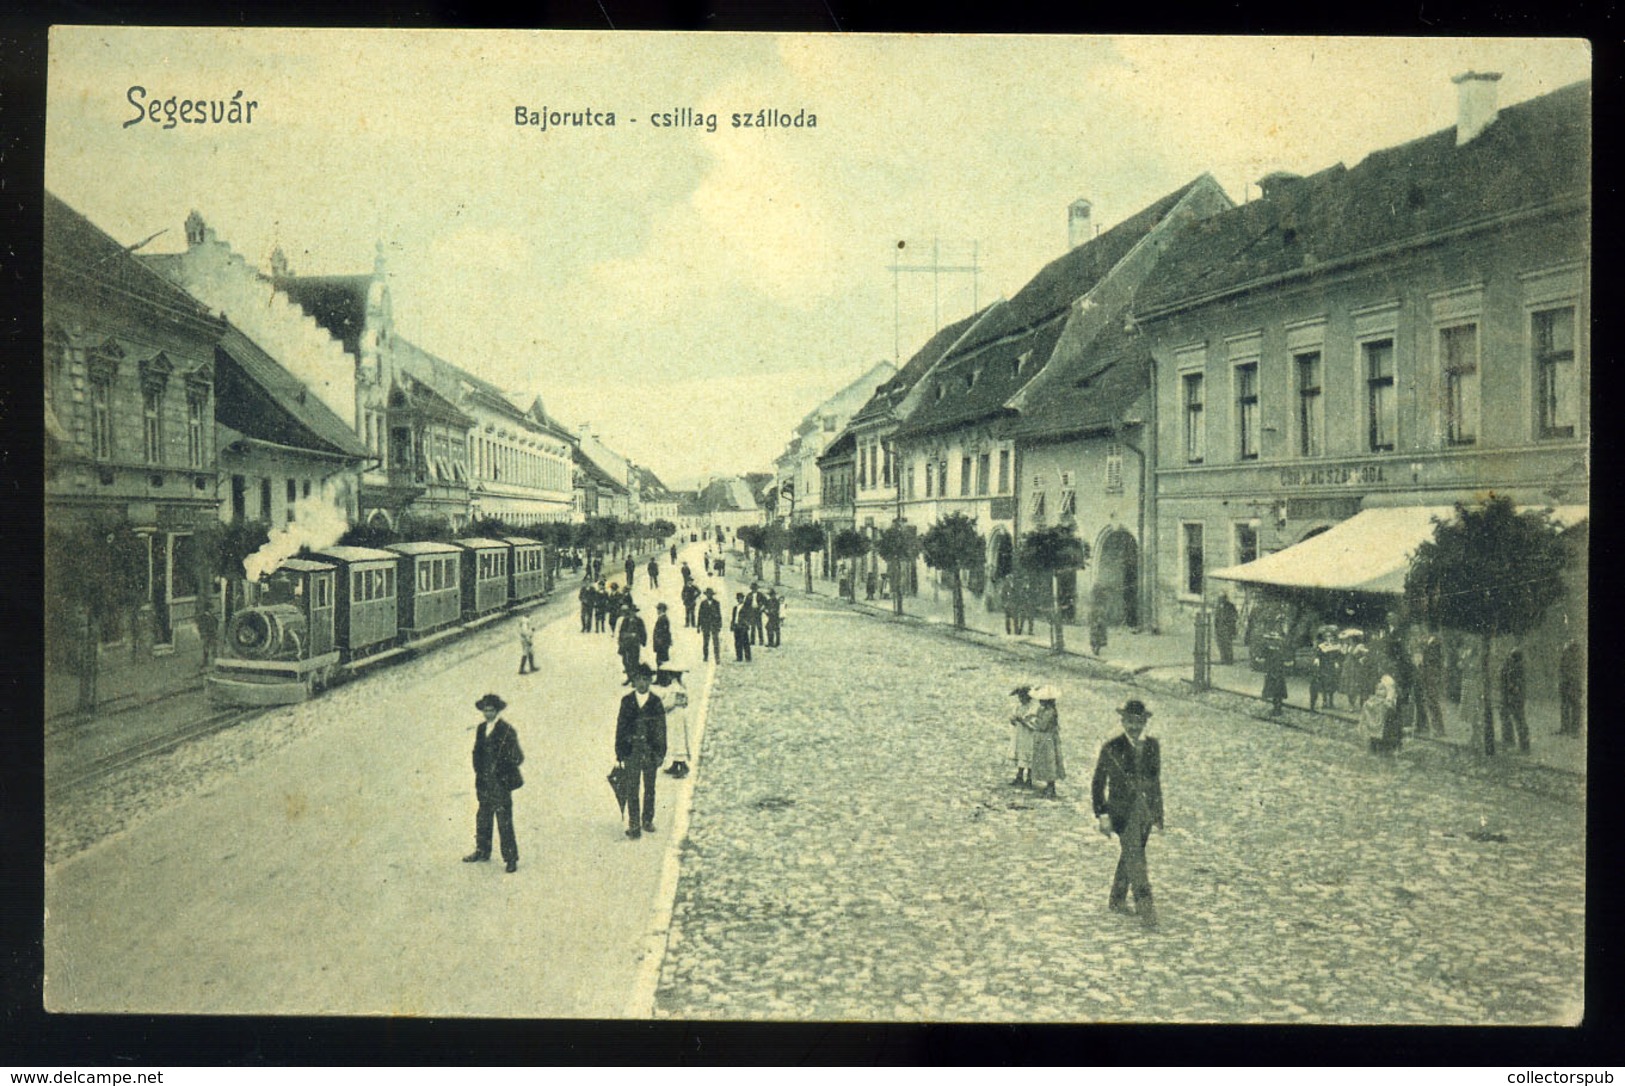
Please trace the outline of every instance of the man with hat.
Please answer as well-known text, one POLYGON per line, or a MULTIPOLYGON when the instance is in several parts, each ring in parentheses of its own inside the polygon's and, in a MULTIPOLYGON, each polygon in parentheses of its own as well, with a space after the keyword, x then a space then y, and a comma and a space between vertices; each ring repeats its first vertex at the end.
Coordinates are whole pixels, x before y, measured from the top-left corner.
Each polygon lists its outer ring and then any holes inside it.
POLYGON ((622 660, 624 671, 629 681, 639 659, 640 651, 648 642, 647 630, 636 605, 628 598, 625 604, 617 638, 618 652, 622 660))
POLYGON ((721 662, 720 633, 722 626, 721 604, 715 597, 715 589, 708 587, 704 591, 704 599, 699 605, 697 622, 702 641, 702 660, 710 661, 714 649, 716 661, 721 662))
POLYGON ((701 593, 698 587, 692 579, 685 577, 684 583, 680 595, 684 610, 684 628, 693 628, 696 624, 696 609, 701 593))
POLYGON ((1102 835, 1118 834, 1121 850, 1107 905, 1113 912, 1127 912, 1127 894, 1132 888, 1138 914, 1146 927, 1155 927, 1157 923, 1144 849, 1153 826, 1163 828, 1163 802, 1160 778, 1160 747, 1157 739, 1143 735, 1152 712, 1138 699, 1129 699, 1119 710, 1123 731, 1102 745, 1092 781, 1092 803, 1102 835))
POLYGON ((669 659, 673 642, 667 604, 657 603, 658 616, 653 630, 651 646, 655 656, 655 664, 658 669, 669 659))
POLYGON ((736 662, 748 662, 752 660, 750 636, 751 622, 751 613, 748 598, 744 593, 738 591, 730 619, 730 626, 733 636, 736 662))
POLYGON ((782 615, 784 599, 778 595, 775 589, 770 588, 765 598, 764 605, 766 620, 766 635, 765 644, 769 647, 779 647, 781 643, 782 615))
POLYGON ((493 818, 500 836, 500 848, 508 874, 517 871, 518 853, 512 818, 512 792, 522 786, 523 780, 519 767, 524 760, 515 729, 499 716, 507 704, 492 692, 478 700, 474 706, 484 714, 484 720, 477 726, 473 755, 478 804, 476 816, 476 849, 464 858, 464 862, 484 862, 490 859, 493 818))
POLYGON ((650 690, 654 671, 645 664, 637 663, 631 673, 633 690, 621 698, 614 742, 616 763, 627 771, 626 809, 628 817, 627 837, 633 839, 654 830, 655 794, 657 776, 667 754, 666 711, 661 698, 650 690))

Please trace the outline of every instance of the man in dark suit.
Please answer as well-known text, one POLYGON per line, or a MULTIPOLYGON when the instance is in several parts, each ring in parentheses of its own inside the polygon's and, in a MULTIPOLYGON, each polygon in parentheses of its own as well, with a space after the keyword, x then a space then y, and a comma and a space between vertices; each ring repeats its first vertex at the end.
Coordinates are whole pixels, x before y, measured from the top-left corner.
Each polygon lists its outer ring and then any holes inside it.
POLYGON ((690 579, 686 579, 681 592, 681 598, 684 608, 684 622, 685 628, 693 628, 696 623, 696 606, 700 596, 700 591, 695 583, 690 579))
POLYGON ((589 578, 584 581, 578 593, 578 599, 580 612, 581 632, 591 632, 593 624, 594 612, 596 608, 596 589, 589 578))
POLYGON ((636 564, 634 560, 629 553, 624 562, 624 567, 626 579, 626 586, 629 592, 634 584, 634 577, 636 564))
POLYGON ((704 590, 704 599, 699 605, 697 622, 702 640, 702 660, 710 660, 714 648, 716 661, 721 662, 720 635, 722 624, 721 604, 715 597, 715 590, 709 587, 704 590))
POLYGON ((638 663, 642 647, 648 644, 648 635, 646 626, 635 605, 629 601, 625 604, 617 638, 618 651, 623 664, 623 669, 629 682, 638 663))
POLYGON ((633 691, 621 698, 615 736, 615 755, 617 762, 628 774, 626 808, 628 819, 627 838, 637 839, 645 832, 654 832, 655 794, 658 771, 665 760, 667 749, 665 707, 660 697, 652 693, 650 688, 653 672, 647 665, 637 664, 632 673, 633 691))
POLYGON ((765 641, 764 618, 766 607, 766 597, 760 592, 756 582, 752 582, 745 598, 749 611, 748 625, 751 645, 762 645, 765 641))
POLYGON ((730 622, 737 662, 751 661, 750 624, 751 620, 748 599, 744 593, 736 593, 736 601, 730 616, 730 622))
POLYGON ((512 792, 522 786, 523 780, 519 767, 524 758, 515 730, 500 715, 507 705, 496 694, 487 694, 474 704, 485 715, 476 732, 473 755, 478 805, 476 816, 476 849, 464 858, 464 862, 484 862, 490 859, 493 819, 500 835, 500 848, 508 874, 517 871, 518 853, 512 818, 512 792))
POLYGON ((779 647, 781 631, 783 598, 778 596, 775 589, 770 589, 765 599, 766 625, 766 644, 770 647, 779 647))
POLYGON ((657 608, 658 615, 652 634, 651 647, 655 655, 656 667, 658 668, 669 660, 671 647, 673 642, 670 622, 666 612, 668 608, 665 603, 658 603, 657 608))
POLYGON ((1113 912, 1127 912, 1127 894, 1132 887, 1138 914, 1147 928, 1155 928, 1157 921, 1144 850, 1152 827, 1163 828, 1163 802, 1160 778, 1160 746, 1156 738, 1143 735, 1151 713, 1139 699, 1129 699, 1119 711, 1124 731, 1106 742, 1101 749, 1092 781, 1092 802, 1102 835, 1118 834, 1121 850, 1107 905, 1113 912))

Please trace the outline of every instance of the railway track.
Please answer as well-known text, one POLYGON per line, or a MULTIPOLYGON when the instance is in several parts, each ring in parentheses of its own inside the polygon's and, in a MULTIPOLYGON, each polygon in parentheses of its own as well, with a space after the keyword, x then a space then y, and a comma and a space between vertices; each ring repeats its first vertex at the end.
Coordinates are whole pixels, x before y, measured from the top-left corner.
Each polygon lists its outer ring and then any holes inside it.
POLYGON ((167 753, 197 739, 204 738, 264 713, 264 708, 230 707, 180 725, 160 735, 136 742, 78 765, 72 771, 51 773, 46 780, 46 795, 53 797, 70 792, 86 784, 103 779, 122 769, 148 758, 167 753))

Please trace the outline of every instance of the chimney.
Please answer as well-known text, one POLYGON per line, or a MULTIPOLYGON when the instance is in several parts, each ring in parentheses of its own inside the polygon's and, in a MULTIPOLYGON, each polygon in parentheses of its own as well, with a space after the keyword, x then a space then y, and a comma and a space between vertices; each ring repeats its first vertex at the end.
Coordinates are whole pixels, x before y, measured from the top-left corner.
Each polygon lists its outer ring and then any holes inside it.
POLYGON ((1456 145, 1461 146, 1475 138, 1495 121, 1498 115, 1497 85, 1502 73, 1469 71, 1452 78, 1458 89, 1458 120, 1456 128, 1456 145))
POLYGON ((1080 198, 1068 206, 1068 249, 1076 248, 1092 238, 1091 219, 1092 205, 1089 200, 1080 198))
POLYGON ((1291 191, 1293 187, 1304 180, 1301 175, 1285 171, 1274 171, 1257 180, 1262 200, 1271 200, 1284 195, 1291 191))

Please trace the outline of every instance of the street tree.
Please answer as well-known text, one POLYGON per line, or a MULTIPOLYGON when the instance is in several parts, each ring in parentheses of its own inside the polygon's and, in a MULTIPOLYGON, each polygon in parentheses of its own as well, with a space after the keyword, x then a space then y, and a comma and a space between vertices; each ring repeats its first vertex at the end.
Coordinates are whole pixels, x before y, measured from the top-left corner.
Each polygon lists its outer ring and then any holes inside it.
POLYGON ((1047 609, 1052 629, 1052 650, 1058 653, 1064 651, 1064 634, 1060 603, 1059 580, 1061 574, 1085 569, 1090 556, 1090 546, 1077 538, 1070 526, 1057 525, 1030 530, 1022 538, 1018 562, 1024 569, 1047 577, 1050 588, 1050 600, 1047 609))
POLYGON ((921 540, 921 547, 925 563, 932 568, 950 573, 952 580, 955 627, 961 629, 965 628, 965 617, 962 573, 980 567, 984 560, 985 538, 977 532, 975 519, 962 513, 954 513, 940 520, 929 528, 921 540))
POLYGON ((762 526, 754 524, 746 524, 738 527, 735 533, 736 541, 747 548, 747 556, 752 563, 753 572, 756 577, 761 577, 761 551, 764 545, 764 530, 762 526))
MULTIPOLYGON (((853 563, 868 553, 871 545, 868 537, 851 528, 844 528, 836 533, 831 543, 832 557, 838 564, 842 562, 853 563)), ((849 564, 846 577, 840 581, 848 598, 854 598, 855 594, 853 590, 855 571, 849 564)))
POLYGON ((920 541, 918 532, 913 525, 900 520, 895 522, 882 532, 876 541, 875 549, 886 562, 891 583, 894 615, 903 615, 903 595, 908 572, 920 553, 920 541))
POLYGON ((825 541, 824 532, 819 526, 809 523, 799 523, 790 528, 787 546, 792 552, 802 555, 805 569, 805 589, 808 594, 813 594, 812 553, 823 548, 825 541))
POLYGON ((786 527, 776 521, 767 525, 763 532, 763 544, 772 556, 774 568, 774 586, 782 585, 781 574, 781 563, 783 554, 790 544, 790 532, 786 527))
POLYGON ((1549 607, 1563 597, 1562 572, 1569 558, 1559 525, 1544 511, 1518 512, 1509 497, 1492 495, 1482 503, 1457 505, 1454 519, 1434 519, 1434 538, 1419 544, 1406 577, 1406 596, 1413 610, 1428 623, 1479 635, 1480 641, 1484 754, 1495 754, 1491 696, 1491 650, 1496 636, 1520 636, 1539 624, 1549 607))

